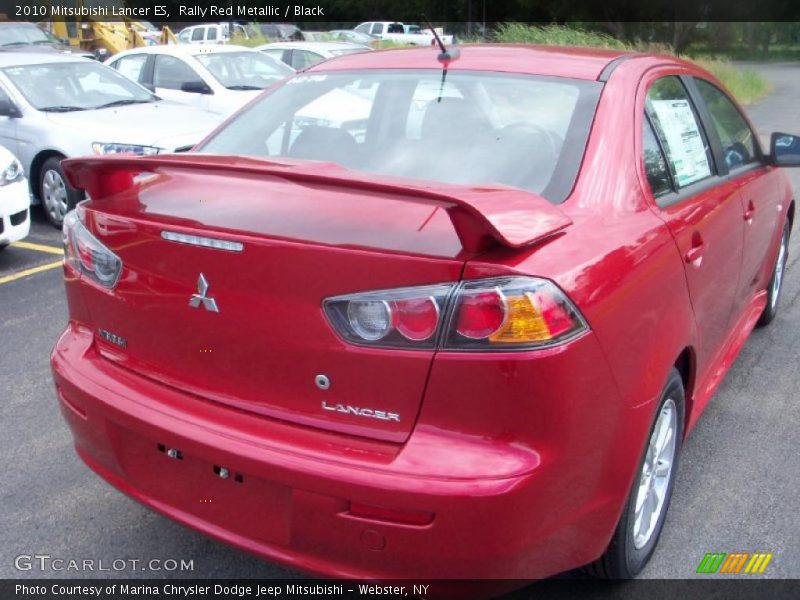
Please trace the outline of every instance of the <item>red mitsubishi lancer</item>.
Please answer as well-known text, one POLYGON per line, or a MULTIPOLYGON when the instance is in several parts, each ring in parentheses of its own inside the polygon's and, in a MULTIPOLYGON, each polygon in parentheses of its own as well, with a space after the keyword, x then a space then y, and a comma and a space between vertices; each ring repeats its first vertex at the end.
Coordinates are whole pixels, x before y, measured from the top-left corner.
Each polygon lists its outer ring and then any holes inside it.
POLYGON ((433 47, 346 55, 302 71, 258 97, 186 155, 70 159, 63 163, 69 183, 89 197, 66 218, 64 267, 70 319, 51 356, 58 398, 80 456, 97 474, 142 503, 199 531, 272 560, 331 577, 536 579, 584 565, 605 577, 633 577, 654 552, 667 513, 683 440, 713 395, 753 328, 776 318, 795 204, 783 166, 800 165, 800 138, 777 132, 767 150, 730 94, 708 72, 677 58, 602 51, 491 45, 444 53, 433 47))

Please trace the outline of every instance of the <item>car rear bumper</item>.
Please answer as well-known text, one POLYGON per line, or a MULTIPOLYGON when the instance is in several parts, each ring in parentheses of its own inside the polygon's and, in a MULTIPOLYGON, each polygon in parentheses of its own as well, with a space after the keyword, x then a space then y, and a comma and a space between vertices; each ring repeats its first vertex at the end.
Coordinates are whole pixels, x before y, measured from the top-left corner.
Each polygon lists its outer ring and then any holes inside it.
POLYGON ((72 431, 79 456, 100 476, 138 501, 174 519, 225 542, 301 570, 333 577, 442 579, 446 578, 537 579, 581 565, 596 558, 606 545, 618 516, 620 497, 595 493, 591 481, 575 498, 592 492, 591 503, 564 498, 557 482, 573 476, 562 471, 556 456, 549 457, 511 442, 491 450, 472 447, 445 432, 416 431, 404 446, 338 435, 269 420, 208 402, 128 371, 97 353, 90 329, 71 323, 52 351, 51 361, 61 409, 72 431), (350 513, 351 502, 399 511, 397 517, 367 518, 350 513), (410 464, 400 458, 414 439, 427 449, 410 464), (442 469, 441 454, 452 456, 452 447, 463 449, 461 462, 452 458, 449 474, 442 469), (414 523, 407 522, 407 515, 430 515, 414 523))
POLYGON ((30 227, 30 217, 28 208, 30 204, 30 199, 27 180, 23 179, 0 188, 0 246, 4 246, 22 239, 28 235, 30 227))

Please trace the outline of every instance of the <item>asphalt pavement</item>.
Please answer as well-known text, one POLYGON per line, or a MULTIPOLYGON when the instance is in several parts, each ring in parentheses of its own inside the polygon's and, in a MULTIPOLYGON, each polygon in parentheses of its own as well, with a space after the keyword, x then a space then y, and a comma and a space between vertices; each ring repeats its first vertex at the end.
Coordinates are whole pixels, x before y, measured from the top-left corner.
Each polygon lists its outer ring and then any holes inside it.
MULTIPOLYGON (((5 395, 0 405, 0 456, 4 457, 0 488, 0 578, 93 577, 296 578, 302 574, 265 562, 205 537, 148 510, 101 481, 74 454, 71 437, 57 407, 47 358, 68 317, 56 252, 61 243, 60 232, 48 225, 37 209, 27 247, 12 247, 0 253, 0 378, 5 395), (36 554, 67 559, 117 561, 183 560, 193 562, 193 571, 143 571, 140 566, 102 572, 17 570, 15 557, 36 554)), ((706 552, 770 552, 775 555, 762 577, 800 578, 800 493, 797 468, 800 414, 800 228, 796 224, 779 315, 771 327, 755 331, 685 445, 672 505, 660 544, 643 578, 691 578, 706 552)), ((800 134, 800 64, 751 65, 775 85, 775 91, 748 111, 764 138, 773 130, 800 134)), ((800 191, 800 169, 790 172, 795 189, 800 191)))

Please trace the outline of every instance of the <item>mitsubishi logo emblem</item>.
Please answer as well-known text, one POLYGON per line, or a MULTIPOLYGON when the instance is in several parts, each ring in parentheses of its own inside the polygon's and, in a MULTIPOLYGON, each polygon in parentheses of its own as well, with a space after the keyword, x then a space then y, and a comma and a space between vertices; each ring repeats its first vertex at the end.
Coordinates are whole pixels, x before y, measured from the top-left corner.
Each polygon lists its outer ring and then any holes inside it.
POLYGON ((215 299, 207 296, 207 292, 209 287, 209 283, 203 273, 200 273, 197 284, 198 293, 192 295, 189 302, 189 306, 193 308, 199 308, 201 304, 207 310, 213 312, 219 312, 215 299))

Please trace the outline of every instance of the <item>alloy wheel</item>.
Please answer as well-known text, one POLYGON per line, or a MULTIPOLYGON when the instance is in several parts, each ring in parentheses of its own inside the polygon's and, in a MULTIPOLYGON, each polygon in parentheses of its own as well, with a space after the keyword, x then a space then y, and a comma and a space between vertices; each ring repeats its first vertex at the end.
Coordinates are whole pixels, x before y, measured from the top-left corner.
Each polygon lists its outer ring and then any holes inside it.
POLYGON ((676 444, 678 415, 676 404, 672 398, 668 398, 662 406, 648 445, 644 462, 638 483, 634 515, 633 540, 635 548, 640 549, 646 546, 652 537, 666 504, 666 497, 672 474, 676 456, 676 444))
POLYGON ((53 221, 61 222, 68 210, 68 193, 65 181, 60 173, 53 169, 49 169, 44 174, 42 180, 42 199, 46 209, 53 221))
POLYGON ((772 309, 774 310, 777 304, 781 289, 788 251, 788 235, 786 231, 784 231, 781 241, 773 278, 771 298, 770 297, 772 309))

